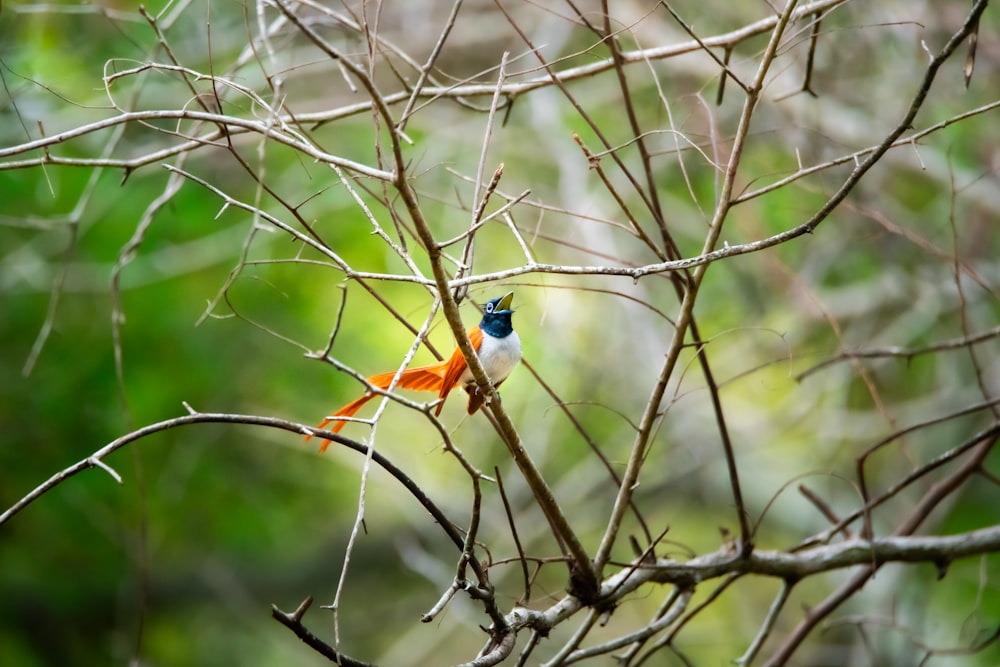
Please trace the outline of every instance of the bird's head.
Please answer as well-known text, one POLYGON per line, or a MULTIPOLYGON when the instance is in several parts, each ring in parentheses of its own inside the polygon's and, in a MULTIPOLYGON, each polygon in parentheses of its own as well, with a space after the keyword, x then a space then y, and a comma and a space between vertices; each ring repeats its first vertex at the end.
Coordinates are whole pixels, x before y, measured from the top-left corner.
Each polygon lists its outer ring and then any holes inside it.
POLYGON ((513 330, 511 317, 514 312, 511 308, 514 293, 510 292, 503 296, 489 300, 484 307, 483 317, 479 326, 485 333, 495 337, 502 338, 510 334, 513 330))

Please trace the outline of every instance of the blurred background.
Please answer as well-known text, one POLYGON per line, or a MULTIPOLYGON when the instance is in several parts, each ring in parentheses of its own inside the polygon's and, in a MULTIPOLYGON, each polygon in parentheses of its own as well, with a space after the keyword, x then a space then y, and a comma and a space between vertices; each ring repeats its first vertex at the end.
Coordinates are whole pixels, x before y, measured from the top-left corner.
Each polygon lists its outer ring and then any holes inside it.
MULTIPOLYGON (((397 280, 352 281, 330 258, 163 165, 172 165, 320 240, 355 271, 409 276, 410 270, 331 167, 276 141, 245 132, 181 154, 170 150, 214 130, 210 123, 152 117, 82 133, 48 150, 75 164, 16 164, 44 154, 13 147, 136 110, 201 110, 195 92, 217 105, 207 73, 233 82, 219 93, 223 114, 260 121, 279 90, 287 112, 310 119, 292 126, 329 154, 388 170, 386 131, 363 106, 369 95, 272 8, 236 1, 145 2, 94 2, 4 3, 0 15, 0 160, 0 507, 6 509, 46 479, 131 430, 194 410, 275 416, 312 425, 363 391, 360 383, 316 358, 337 331, 329 354, 364 375, 397 368, 413 340, 433 301, 425 286, 397 280)), ((375 467, 366 481, 364 527, 352 549, 337 617, 317 607, 334 601, 358 507, 364 457, 333 446, 325 455, 288 432, 238 425, 193 425, 154 434, 107 457, 124 484, 95 468, 57 486, 0 528, 0 664, 259 665, 326 662, 270 617, 272 604, 291 612, 309 594, 317 599, 306 625, 350 655, 384 665, 443 665, 470 659, 485 641, 483 609, 460 595, 431 625, 419 623, 454 577, 457 552, 423 509, 388 475, 375 467)), ((831 525, 798 488, 803 484, 843 517, 861 506, 855 460, 875 443, 924 420, 944 419, 889 442, 865 464, 873 495, 997 421, 989 408, 959 412, 995 398, 1000 388, 997 341, 1000 234, 997 11, 983 15, 972 82, 964 83, 965 47, 945 64, 912 131, 947 125, 887 154, 815 233, 710 267, 695 312, 724 408, 759 549, 788 549, 831 525), (835 360, 842 351, 936 347, 930 352, 835 360), (976 345, 938 345, 989 331, 976 345)), ((638 60, 624 68, 652 165, 645 172, 614 69, 586 72, 609 57, 588 22, 602 26, 600 3, 466 2, 447 36, 429 88, 482 83, 478 95, 419 97, 406 126, 405 159, 424 214, 441 240, 468 230, 480 161, 487 177, 503 162, 504 175, 487 211, 530 190, 510 215, 533 260, 542 264, 638 266, 661 261, 631 228, 623 204, 661 246, 660 231, 627 176, 649 176, 681 256, 700 255, 744 98, 732 80, 718 98, 719 65, 703 51, 638 60), (504 51, 510 85, 535 83, 546 74, 515 25, 556 71, 578 70, 566 90, 542 84, 506 97, 482 159, 490 101, 504 51), (574 137, 595 152, 623 202, 612 196, 574 137), (627 168, 617 169, 595 126, 627 168)), ((632 278, 537 272, 471 288, 462 312, 471 327, 483 302, 512 289, 525 362, 503 386, 503 401, 586 548, 596 549, 617 490, 595 447, 620 475, 673 333, 679 302, 666 274, 632 278)), ((817 25, 805 19, 790 26, 753 119, 735 188, 744 200, 728 215, 719 246, 767 238, 807 221, 856 166, 852 158, 783 184, 798 169, 841 159, 878 144, 904 116, 934 53, 963 22, 968 1, 841 3, 817 25)), ((916 664, 932 649, 966 649, 1000 626, 999 562, 989 556, 953 563, 941 582, 931 565, 887 566, 795 655, 800 665, 916 664)), ((670 529, 657 555, 681 559, 717 549, 739 528, 707 384, 688 349, 667 390, 663 414, 635 499, 652 534, 670 529)), ((367 69, 400 114, 417 75, 400 53, 425 63, 448 22, 450 3, 331 3, 294 6, 308 24, 367 69), (382 39, 373 59, 361 32, 336 17, 352 17, 382 39)), ((534 577, 529 607, 546 608, 564 595, 565 567, 547 525, 492 427, 453 398, 441 414, 457 448, 483 473, 501 476, 534 577)), ((779 582, 745 578, 692 618, 648 664, 730 665, 757 633, 779 582)), ((423 416, 391 403, 379 424, 376 448, 409 474, 460 527, 468 524, 473 496, 470 480, 423 416)), ((923 532, 946 535, 999 523, 996 452, 977 476, 934 509, 923 532)), ((482 535, 503 609, 525 600, 517 554, 497 484, 483 483, 482 535)), ((612 27, 626 52, 691 42, 685 28, 659 2, 614 2, 612 27)), ((406 248, 424 277, 431 275, 402 206, 382 182, 360 178, 351 185, 387 237, 406 248)), ((669 5, 702 38, 729 33, 772 15, 767 3, 680 2, 669 5)), ((529 261, 511 227, 497 219, 477 233, 474 274, 518 268, 529 261)), ((798 585, 773 634, 779 638, 843 579, 836 571, 798 585)), ((647 622, 669 591, 644 589, 592 637, 611 638, 647 622)), ((900 492, 874 516, 876 532, 888 535, 947 468, 900 492)), ((750 82, 769 32, 735 41, 728 66, 750 82)), ((1000 650, 933 655, 933 665, 996 665, 1000 650)), ((450 354, 455 342, 440 315, 428 338, 439 354, 450 354)), ((575 628, 554 631, 548 656, 575 628)), ((368 428, 349 424, 343 434, 362 440, 368 428)), ((700 586, 695 603, 706 602, 717 583, 700 586)), ((623 538, 613 560, 634 557, 623 538)), ((435 355, 421 348, 414 363, 431 363, 435 355)), ((642 532, 629 516, 622 536, 642 532)))

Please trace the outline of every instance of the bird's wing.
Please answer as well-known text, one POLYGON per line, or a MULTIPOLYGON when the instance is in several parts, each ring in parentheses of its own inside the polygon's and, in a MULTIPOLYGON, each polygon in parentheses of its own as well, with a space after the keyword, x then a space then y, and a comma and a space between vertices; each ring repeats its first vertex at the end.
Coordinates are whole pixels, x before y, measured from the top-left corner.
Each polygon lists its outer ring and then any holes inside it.
MULTIPOLYGON (((446 364, 443 362, 435 364, 403 370, 394 388, 401 389, 407 389, 419 391, 431 391, 436 392, 440 391, 441 382, 446 370, 446 364)), ((367 378, 369 383, 382 389, 388 389, 393 379, 397 375, 397 371, 392 371, 367 378)))
MULTIPOLYGON (((441 383, 439 397, 441 401, 434 414, 439 415, 444 401, 452 389, 457 385, 467 368, 467 364, 460 348, 456 347, 455 351, 447 363, 441 383)), ((476 325, 467 332, 474 350, 478 351, 482 343, 484 332, 476 325)))

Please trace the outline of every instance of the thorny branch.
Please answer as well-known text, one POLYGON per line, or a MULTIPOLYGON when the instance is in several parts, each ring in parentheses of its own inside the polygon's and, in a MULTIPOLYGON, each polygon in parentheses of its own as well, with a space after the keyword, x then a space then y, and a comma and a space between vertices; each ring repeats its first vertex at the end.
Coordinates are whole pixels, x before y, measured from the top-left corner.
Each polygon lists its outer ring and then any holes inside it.
MULTIPOLYGON (((107 461, 112 454, 154 433, 194 424, 242 424, 325 438, 365 458, 361 496, 337 591, 337 615, 352 550, 364 518, 368 461, 386 471, 428 512, 458 552, 451 583, 421 620, 440 620, 453 597, 466 595, 487 620, 485 646, 467 665, 485 667, 508 661, 522 638, 519 664, 565 665, 618 652, 622 665, 638 665, 659 649, 678 650, 675 640, 729 589, 753 576, 780 584, 736 658, 739 665, 788 663, 813 631, 885 564, 932 563, 942 577, 956 560, 1000 552, 1000 525, 949 535, 915 535, 926 519, 974 478, 996 483, 986 464, 1000 432, 987 366, 972 349, 1000 337, 1000 327, 979 324, 962 280, 959 223, 952 217, 954 281, 960 304, 962 335, 936 335, 916 344, 842 344, 836 355, 788 376, 820 383, 840 361, 887 358, 910 360, 962 349, 971 356, 980 396, 967 404, 866 439, 867 449, 852 449, 857 496, 847 509, 828 499, 819 484, 797 487, 826 522, 824 530, 783 550, 758 547, 757 492, 744 489, 752 443, 709 356, 714 325, 703 295, 710 266, 741 266, 733 258, 772 260, 770 250, 816 231, 893 151, 899 156, 956 123, 971 122, 1000 108, 1000 101, 988 101, 919 128, 916 122, 937 78, 963 43, 969 43, 962 81, 969 87, 979 42, 991 38, 981 20, 987 1, 976 0, 963 23, 935 52, 929 47, 918 85, 883 134, 859 143, 843 142, 793 169, 762 176, 751 152, 764 106, 794 102, 795 95, 768 100, 769 88, 804 49, 801 91, 822 100, 822 60, 839 14, 857 9, 845 0, 768 3, 775 11, 739 28, 713 35, 666 3, 640 20, 617 14, 616 3, 600 2, 598 11, 569 0, 562 21, 588 35, 588 47, 556 58, 548 48, 553 36, 522 20, 515 2, 498 0, 494 16, 527 51, 504 54, 473 76, 448 74, 451 41, 460 35, 467 6, 456 0, 435 25, 435 41, 417 56, 381 28, 384 8, 366 3, 343 11, 309 0, 257 2, 257 31, 230 70, 192 67, 168 39, 178 13, 158 17, 141 10, 168 62, 106 63, 103 80, 109 116, 51 133, 0 148, 0 170, 64 167, 134 170, 167 161, 168 184, 142 215, 114 273, 115 286, 146 243, 146 233, 187 181, 254 219, 238 264, 210 307, 229 301, 229 289, 248 267, 283 261, 329 267, 337 280, 358 284, 415 337, 402 367, 428 342, 438 308, 488 402, 488 416, 522 480, 495 472, 514 557, 494 560, 485 516, 492 496, 488 480, 456 446, 444 424, 428 415, 437 435, 471 481, 468 526, 463 533, 410 475, 381 452, 384 438, 376 428, 390 399, 428 414, 428 406, 370 386, 384 401, 367 423, 372 433, 364 443, 277 417, 195 412, 134 430, 45 480, 0 515, 1 527, 43 495, 89 468, 100 468, 120 484, 129 481, 107 461), (601 499, 599 527, 584 521, 594 499, 580 498, 534 447, 542 430, 504 405, 471 346, 459 308, 472 288, 500 283, 618 295, 662 316, 645 380, 633 380, 647 396, 640 410, 598 406, 626 425, 631 447, 624 454, 588 413, 586 399, 567 399, 575 372, 615 356, 594 354, 556 379, 530 366, 540 386, 601 471, 588 495, 601 499), (683 446, 667 412, 683 398, 685 353, 691 351, 700 365, 727 483, 703 493, 728 498, 724 520, 739 523, 739 535, 713 552, 669 558, 668 526, 650 524, 651 504, 672 506, 683 446), (523 165, 499 163, 499 115, 541 115, 534 99, 557 92, 579 129, 573 137, 580 152, 566 161, 591 168, 608 200, 579 201, 578 209, 550 205, 543 188, 502 187, 529 172, 523 165), (400 269, 374 268, 345 254, 302 209, 322 189, 283 197, 262 165, 275 147, 326 170, 400 269), (423 183, 423 166, 411 151, 425 111, 447 102, 485 112, 474 169, 449 166, 470 221, 458 234, 427 202, 448 199, 423 183), (668 106, 669 132, 646 114, 647 98, 667 102, 683 54, 704 63, 684 74, 719 81, 733 80, 740 108, 732 118, 703 104, 708 140, 676 127, 668 106), (283 60, 286 51, 325 59, 352 93, 299 112, 284 83, 300 68, 283 60), (818 204, 747 234, 736 214, 824 177, 818 204), (948 445, 887 475, 873 460, 893 443, 909 457, 907 440, 940 423, 955 428, 948 445), (181 83, 190 100, 177 108, 138 109, 139 91, 121 103, 119 89, 154 73, 181 83), (190 162, 222 148, 257 185, 253 198, 238 194, 190 162), (322 133, 324 126, 369 114, 374 155, 356 156, 322 133), (708 219, 692 233, 665 187, 665 154, 678 161, 693 207, 708 219), (655 585, 669 588, 659 609, 644 612, 645 623, 596 634, 619 607, 645 597, 655 585), (855 567, 825 599, 802 612, 788 601, 803 579, 855 567), (380 291, 394 283, 433 298, 422 327, 415 327, 380 291), (295 242, 299 255, 281 260, 250 260, 257 232, 267 228, 295 242), (642 46, 642 26, 659 12, 677 36, 674 43, 642 46), (542 225, 546 216, 591 223, 605 235, 582 239, 542 225), (685 160, 700 160, 715 185, 711 205, 703 206, 685 160), (620 106, 617 125, 593 110, 588 88, 611 91, 620 106), (560 594, 536 586, 535 576, 554 562, 569 568, 560 594), (116 150, 126 127, 146 130, 156 140, 136 151, 116 150), (496 593, 507 563, 516 563, 518 603, 496 593), (518 261, 485 259, 486 238, 517 249, 518 261), (523 480, 544 523, 530 520, 512 487, 523 480), (575 632, 539 659, 551 631, 576 618, 575 632), (75 147, 108 134, 114 137, 98 158, 80 155, 75 147), (646 543, 630 535, 632 559, 615 558, 633 518, 646 543), (258 140, 260 167, 240 155, 239 141, 258 140), (907 494, 918 495, 916 507, 900 518, 890 505, 907 494), (260 68, 266 89, 245 84, 248 63, 260 68), (556 543, 560 556, 538 556, 540 535, 556 543), (667 432, 667 466, 650 465, 667 432), (674 288, 676 315, 664 306, 664 285, 674 288), (626 295, 617 278, 630 279, 640 296, 626 295), (658 145, 660 135, 672 137, 672 149, 658 145), (456 243, 463 244, 460 258, 447 254, 456 243), (795 628, 780 630, 790 616, 795 628)), ((274 607, 272 616, 330 661, 360 667, 369 664, 344 654, 337 617, 332 646, 304 626, 311 596, 291 615, 274 607)), ((35 368, 68 281, 68 258, 52 283, 51 307, 25 368, 35 368)), ((365 377, 337 358, 336 331, 352 324, 342 309, 325 352, 308 354, 363 382, 365 377)), ((69 256, 75 249, 79 211, 74 211, 69 256)), ((820 448, 824 438, 812 432, 805 446, 820 448)), ((122 354, 121 331, 115 330, 115 353, 122 354)), ((701 431, 690 448, 708 447, 701 431)), ((989 294, 989 280, 977 278, 976 285, 989 294)), ((136 18, 107 10, 115 21, 136 18)), ((260 326, 284 343, 298 343, 260 326)))

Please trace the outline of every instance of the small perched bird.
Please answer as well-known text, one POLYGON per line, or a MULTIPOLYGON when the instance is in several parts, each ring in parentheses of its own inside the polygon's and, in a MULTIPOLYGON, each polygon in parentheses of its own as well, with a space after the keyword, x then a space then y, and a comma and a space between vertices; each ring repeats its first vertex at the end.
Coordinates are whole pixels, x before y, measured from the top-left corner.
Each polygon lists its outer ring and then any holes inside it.
MULTIPOLYGON (((521 358, 521 344, 517 333, 513 330, 511 317, 514 311, 510 309, 513 297, 513 292, 486 302, 480 324, 468 330, 468 337, 494 387, 498 387, 510 374, 521 358)), ((484 399, 460 349, 456 348, 449 359, 435 364, 402 370, 394 388, 437 392, 441 400, 435 411, 435 415, 439 415, 445 400, 454 387, 462 386, 469 396, 468 413, 473 414, 483 405, 484 399)), ((334 433, 339 432, 347 422, 338 418, 351 416, 378 394, 368 391, 361 397, 345 406, 319 424, 317 428, 324 428, 332 422, 337 422, 330 428, 334 433)), ((367 378, 368 383, 380 389, 387 390, 397 374, 396 370, 367 378)), ((321 452, 326 450, 331 441, 325 440, 320 448, 321 452)), ((313 436, 306 436, 307 441, 313 436)))

